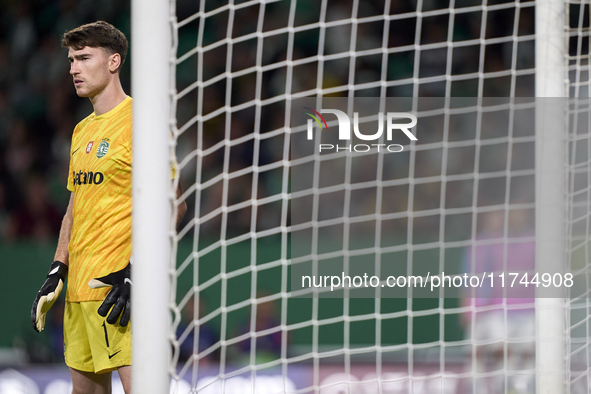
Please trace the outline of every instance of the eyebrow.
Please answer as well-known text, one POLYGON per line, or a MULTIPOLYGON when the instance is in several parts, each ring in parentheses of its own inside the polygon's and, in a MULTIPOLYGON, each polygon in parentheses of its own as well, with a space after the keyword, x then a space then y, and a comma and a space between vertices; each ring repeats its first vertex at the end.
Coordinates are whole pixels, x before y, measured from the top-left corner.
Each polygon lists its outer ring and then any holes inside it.
POLYGON ((73 56, 68 56, 68 59, 70 62, 75 59, 78 60, 84 57, 89 57, 92 55, 89 53, 80 53, 82 54, 77 54, 73 56))

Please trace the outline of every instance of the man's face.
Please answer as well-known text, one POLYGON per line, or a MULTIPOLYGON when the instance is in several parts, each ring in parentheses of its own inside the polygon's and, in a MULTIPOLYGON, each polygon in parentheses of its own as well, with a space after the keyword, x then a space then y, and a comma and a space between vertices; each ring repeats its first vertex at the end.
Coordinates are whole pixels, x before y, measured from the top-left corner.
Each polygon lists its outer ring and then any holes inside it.
POLYGON ((71 47, 68 52, 68 58, 70 62, 70 74, 72 75, 76 91, 78 96, 91 98, 102 92, 109 83, 111 78, 111 73, 109 69, 109 61, 112 55, 109 55, 103 48, 84 47, 78 50, 71 47))

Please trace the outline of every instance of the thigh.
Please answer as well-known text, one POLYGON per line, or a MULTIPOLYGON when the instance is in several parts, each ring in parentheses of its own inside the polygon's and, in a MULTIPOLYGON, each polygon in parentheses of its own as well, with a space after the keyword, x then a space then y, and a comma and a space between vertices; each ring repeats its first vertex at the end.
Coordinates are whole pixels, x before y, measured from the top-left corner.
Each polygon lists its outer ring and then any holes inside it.
POLYGON ((83 313, 80 303, 76 303, 66 302, 64 314, 64 348, 65 362, 67 366, 78 371, 93 372, 95 371, 89 339, 87 335, 87 330, 83 313))
POLYGON ((73 390, 72 394, 111 394, 111 373, 97 374, 90 372, 86 372, 70 368, 70 372, 72 380, 73 390))

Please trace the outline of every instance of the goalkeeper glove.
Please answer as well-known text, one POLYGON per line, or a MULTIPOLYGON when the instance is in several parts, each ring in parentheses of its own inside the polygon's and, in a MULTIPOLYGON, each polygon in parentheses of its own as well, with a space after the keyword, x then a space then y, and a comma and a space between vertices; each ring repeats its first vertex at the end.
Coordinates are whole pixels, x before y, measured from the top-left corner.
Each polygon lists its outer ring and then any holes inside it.
POLYGON ((31 319, 33 327, 37 332, 41 332, 44 328, 46 315, 59 296, 68 273, 68 266, 58 261, 56 261, 51 264, 49 272, 43 285, 38 292, 32 307, 31 314, 31 319))
POLYGON ((130 311, 131 281, 130 277, 131 273, 131 262, 126 267, 119 271, 107 275, 100 278, 96 278, 89 281, 88 286, 94 289, 106 287, 112 287, 105 299, 98 309, 98 314, 105 318, 110 309, 111 311, 106 319, 109 324, 115 324, 121 314, 120 326, 126 326, 130 319, 130 311))

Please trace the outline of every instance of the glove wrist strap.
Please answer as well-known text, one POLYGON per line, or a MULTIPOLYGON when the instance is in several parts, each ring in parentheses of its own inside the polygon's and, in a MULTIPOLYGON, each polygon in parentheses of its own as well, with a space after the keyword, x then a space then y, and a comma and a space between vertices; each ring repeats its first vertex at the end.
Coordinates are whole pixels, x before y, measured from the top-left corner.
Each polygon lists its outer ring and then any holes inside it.
POLYGON ((49 272, 47 276, 53 275, 57 274, 58 275, 63 279, 61 280, 65 280, 68 274, 68 266, 63 263, 59 261, 55 261, 51 264, 49 272))

